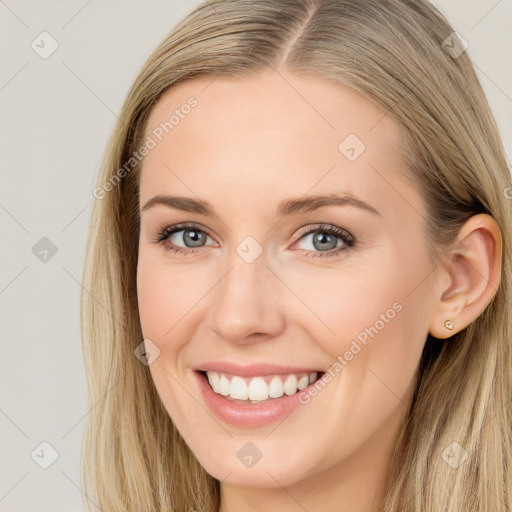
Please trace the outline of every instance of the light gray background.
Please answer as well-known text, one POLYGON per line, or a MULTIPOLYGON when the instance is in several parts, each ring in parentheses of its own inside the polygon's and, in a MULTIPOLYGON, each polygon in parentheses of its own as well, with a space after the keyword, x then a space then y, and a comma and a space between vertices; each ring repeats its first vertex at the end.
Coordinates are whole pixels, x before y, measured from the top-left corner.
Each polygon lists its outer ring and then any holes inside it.
MULTIPOLYGON (((108 1, 104 0, 30 1, 0 0, 0 109, 1 178, 0 199, 1 245, 0 279, 1 375, 0 392, 0 512, 70 512, 83 510, 79 461, 87 404, 87 392, 80 337, 79 304, 82 271, 92 195, 106 141, 128 89, 144 61, 175 24, 201 1, 152 0, 108 1), (42 59, 30 46, 43 30, 49 32, 60 46, 48 59, 42 59), (57 248, 56 254, 43 264, 31 250, 42 237, 48 237, 57 248), (43 461, 51 451, 40 443, 47 442, 58 452, 58 459, 44 470, 30 456, 35 451, 43 461)), ((512 0, 439 0, 435 3, 469 44, 469 51, 496 117, 510 157, 512 153, 512 0)))

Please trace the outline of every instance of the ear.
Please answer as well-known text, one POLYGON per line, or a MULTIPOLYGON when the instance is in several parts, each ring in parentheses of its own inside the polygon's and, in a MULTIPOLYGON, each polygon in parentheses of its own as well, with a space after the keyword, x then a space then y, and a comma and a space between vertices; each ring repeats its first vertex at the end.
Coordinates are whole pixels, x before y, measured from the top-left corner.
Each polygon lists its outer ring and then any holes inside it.
POLYGON ((445 255, 443 268, 439 270, 439 276, 434 305, 430 321, 429 331, 432 336, 442 339, 449 337, 465 328, 481 314, 496 294, 501 278, 502 241, 500 229, 494 218, 486 214, 479 214, 468 219, 461 229, 452 247, 445 255), (447 329, 444 323, 450 319, 454 324, 454 330, 447 329))

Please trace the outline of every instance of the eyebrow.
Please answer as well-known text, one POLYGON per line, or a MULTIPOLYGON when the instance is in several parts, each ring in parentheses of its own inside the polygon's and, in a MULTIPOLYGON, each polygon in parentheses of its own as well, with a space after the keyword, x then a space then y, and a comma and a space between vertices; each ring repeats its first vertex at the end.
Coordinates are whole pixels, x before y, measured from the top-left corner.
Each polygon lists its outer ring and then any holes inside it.
MULTIPOLYGON (((318 195, 281 201, 278 206, 277 215, 280 219, 280 217, 312 211, 325 206, 344 206, 349 205, 369 212, 375 215, 382 215, 375 208, 364 201, 348 193, 341 195, 332 193, 327 195, 318 195)), ((141 212, 148 210, 156 205, 163 205, 174 209, 211 217, 215 215, 213 207, 207 201, 185 197, 158 195, 147 201, 145 205, 141 208, 141 212)))

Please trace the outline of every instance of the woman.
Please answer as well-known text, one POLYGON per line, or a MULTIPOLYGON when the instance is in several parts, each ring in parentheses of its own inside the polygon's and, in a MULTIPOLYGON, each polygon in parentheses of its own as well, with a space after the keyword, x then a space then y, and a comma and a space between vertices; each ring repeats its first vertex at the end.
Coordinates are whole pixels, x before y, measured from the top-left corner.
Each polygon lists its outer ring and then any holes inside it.
POLYGON ((512 458, 511 449, 511 240, 510 177, 499 133, 463 42, 439 12, 427 2, 407 0, 219 0, 202 4, 173 30, 146 62, 130 90, 105 155, 91 221, 82 300, 83 337, 91 404, 84 446, 84 490, 102 511, 342 510, 347 511, 511 511, 512 458))

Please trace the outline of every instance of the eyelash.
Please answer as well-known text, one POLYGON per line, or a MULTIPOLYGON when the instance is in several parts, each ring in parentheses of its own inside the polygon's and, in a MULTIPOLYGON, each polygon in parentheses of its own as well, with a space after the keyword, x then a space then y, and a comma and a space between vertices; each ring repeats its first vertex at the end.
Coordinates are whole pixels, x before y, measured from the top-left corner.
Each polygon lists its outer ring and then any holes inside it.
MULTIPOLYGON (((332 225, 321 224, 317 227, 300 233, 298 240, 309 234, 318 232, 325 233, 340 238, 345 245, 328 251, 315 251, 299 250, 306 252, 305 257, 309 258, 322 257, 332 257, 339 256, 346 251, 355 245, 355 238, 347 231, 332 225)), ((162 245, 165 250, 181 255, 200 252, 203 248, 184 248, 173 244, 169 245, 167 242, 168 238, 173 234, 180 231, 186 231, 190 230, 201 231, 212 238, 210 234, 199 226, 191 223, 185 223, 167 227, 157 233, 154 238, 153 242, 162 245)))

